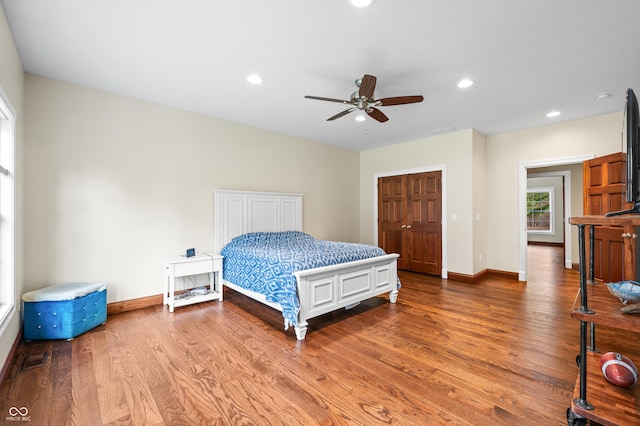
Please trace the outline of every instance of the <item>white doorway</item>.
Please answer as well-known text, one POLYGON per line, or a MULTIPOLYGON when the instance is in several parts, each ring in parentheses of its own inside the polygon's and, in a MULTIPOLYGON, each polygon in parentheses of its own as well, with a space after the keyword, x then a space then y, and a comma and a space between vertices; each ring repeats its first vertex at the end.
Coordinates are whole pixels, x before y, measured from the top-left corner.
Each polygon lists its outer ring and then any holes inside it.
MULTIPOLYGON (((518 244, 519 258, 519 281, 527 281, 528 262, 527 257, 527 245, 528 241, 527 234, 527 185, 528 169, 577 164, 596 157, 593 155, 581 156, 566 158, 529 161, 524 161, 519 163, 519 236, 518 244)), ((572 268, 572 249, 571 226, 568 222, 568 218, 572 216, 571 207, 571 174, 567 172, 563 174, 564 180, 564 205, 565 217, 563 222, 564 226, 565 244, 565 258, 564 263, 566 268, 572 268)), ((560 175, 562 172, 554 172, 555 175, 560 175)))

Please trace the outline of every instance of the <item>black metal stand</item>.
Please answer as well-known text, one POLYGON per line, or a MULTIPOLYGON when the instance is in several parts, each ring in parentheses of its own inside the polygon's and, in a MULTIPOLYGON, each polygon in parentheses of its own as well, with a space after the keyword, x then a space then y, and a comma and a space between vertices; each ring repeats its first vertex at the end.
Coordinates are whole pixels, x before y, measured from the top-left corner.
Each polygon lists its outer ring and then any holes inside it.
MULTIPOLYGON (((586 380, 587 368, 587 360, 586 356, 587 348, 587 326, 588 322, 584 321, 580 321, 580 344, 579 367, 580 372, 579 397, 573 400, 575 405, 587 410, 593 410, 594 407, 586 401, 586 390, 587 384, 586 380)), ((587 275, 585 245, 585 225, 580 224, 578 228, 579 257, 580 267, 580 282, 581 304, 579 311, 588 314, 594 314, 595 312, 588 309, 587 284, 587 275)), ((593 233, 593 226, 590 227, 590 249, 594 238, 593 233)), ((591 249, 590 260, 593 253, 593 249, 591 249)), ((590 265, 590 276, 593 272, 590 265)), ((592 337, 594 338, 595 334, 593 330, 592 337)), ((593 347, 596 342, 592 342, 593 347)))
MULTIPOLYGON (((595 284, 594 262, 595 258, 595 225, 589 225, 589 235, 589 273, 587 279, 587 284, 595 284)), ((590 325, 590 342, 589 351, 598 353, 599 351, 596 347, 596 325, 592 322, 590 325)))

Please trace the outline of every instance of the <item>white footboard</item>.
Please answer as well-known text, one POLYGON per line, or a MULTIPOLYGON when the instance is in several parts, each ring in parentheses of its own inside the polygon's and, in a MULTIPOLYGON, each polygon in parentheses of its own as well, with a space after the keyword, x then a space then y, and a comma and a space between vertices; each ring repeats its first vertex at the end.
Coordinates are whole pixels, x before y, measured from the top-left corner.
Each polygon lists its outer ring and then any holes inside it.
MULTIPOLYGON (((296 336, 298 340, 305 340, 308 324, 308 319, 352 305, 372 297, 388 292, 391 304, 396 302, 398 293, 397 262, 398 254, 389 254, 373 258, 295 272, 300 306, 300 311, 298 315, 298 323, 295 327, 296 336)), ((264 295, 223 280, 224 285, 253 299, 280 311, 283 309, 278 303, 268 302, 264 295)))
POLYGON ((396 302, 398 293, 397 266, 398 254, 388 254, 383 256, 297 272, 294 273, 298 282, 298 293, 300 304, 300 312, 298 318, 298 324, 295 329, 298 340, 304 340, 306 333, 309 319, 356 303, 381 294, 388 292, 391 304, 396 302))

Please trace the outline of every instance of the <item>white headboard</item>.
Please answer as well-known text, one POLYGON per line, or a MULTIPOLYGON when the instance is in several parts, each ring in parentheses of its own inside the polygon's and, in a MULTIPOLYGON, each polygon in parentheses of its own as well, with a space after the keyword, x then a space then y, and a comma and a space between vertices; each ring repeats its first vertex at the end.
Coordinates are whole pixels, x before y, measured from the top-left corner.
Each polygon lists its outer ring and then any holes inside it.
POLYGON ((302 194, 262 192, 223 190, 214 190, 214 252, 218 253, 232 238, 246 233, 254 232, 302 231, 302 194))

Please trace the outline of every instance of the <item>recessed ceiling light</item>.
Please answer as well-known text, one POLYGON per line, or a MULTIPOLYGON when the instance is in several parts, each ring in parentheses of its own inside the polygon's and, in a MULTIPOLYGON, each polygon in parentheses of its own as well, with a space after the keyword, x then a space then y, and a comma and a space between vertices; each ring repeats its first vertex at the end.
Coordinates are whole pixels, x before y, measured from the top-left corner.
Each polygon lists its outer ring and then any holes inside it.
POLYGON ((355 120, 360 122, 365 120, 365 116, 363 115, 359 115, 355 117, 355 120))
POLYGON ((608 98, 612 95, 611 94, 607 92, 603 92, 595 95, 595 98, 598 100, 603 100, 608 98))
POLYGON ((351 2, 354 6, 362 8, 371 5, 373 2, 373 0, 351 0, 351 2))
POLYGON ((247 79, 250 83, 255 84, 257 85, 262 83, 263 82, 262 78, 258 75, 256 74, 252 74, 247 77, 247 79))
POLYGON ((472 80, 468 79, 463 79, 458 83, 458 87, 461 88, 467 88, 473 85, 474 83, 472 80))
POLYGON ((552 111, 548 113, 547 112, 546 117, 551 118, 559 116, 562 113, 558 111, 552 111))

